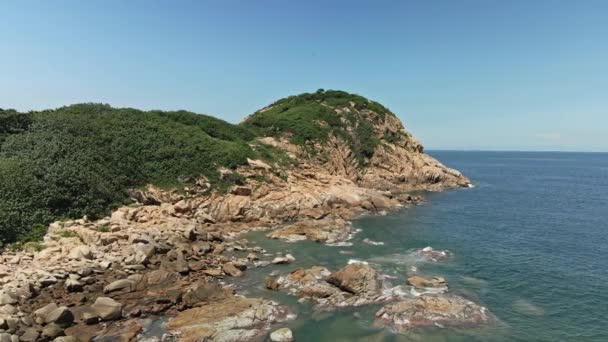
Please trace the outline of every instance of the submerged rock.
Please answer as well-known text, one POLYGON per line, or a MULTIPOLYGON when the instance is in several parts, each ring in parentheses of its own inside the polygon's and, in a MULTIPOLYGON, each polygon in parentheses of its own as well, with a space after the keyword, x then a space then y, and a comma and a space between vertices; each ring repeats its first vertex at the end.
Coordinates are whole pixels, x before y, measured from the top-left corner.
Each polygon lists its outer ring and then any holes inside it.
POLYGON ((273 264, 287 264, 291 263, 295 261, 295 259, 291 254, 287 254, 284 256, 279 256, 274 258, 271 262, 273 264))
POLYGON ((318 242, 333 243, 346 240, 350 236, 352 229, 349 222, 339 218, 328 217, 318 220, 305 220, 284 226, 267 234, 268 237, 275 239, 281 239, 290 242, 294 242, 304 240, 310 240, 318 242))
POLYGON ((265 282, 265 286, 267 289, 274 290, 278 290, 280 287, 280 285, 278 281, 273 277, 269 276, 270 277, 266 277, 265 282))
POLYGON ((446 326, 469 326, 490 323, 493 319, 493 317, 486 308, 464 298, 454 295, 442 295, 424 295, 414 298, 406 298, 394 303, 389 304, 380 309, 376 314, 376 323, 385 325, 401 331, 437 325, 446 326))
POLYGON ((227 274, 234 277, 239 277, 243 275, 243 272, 239 269, 232 263, 227 263, 222 266, 223 271, 227 274))
POLYGON ((421 249, 416 252, 417 255, 422 258, 428 261, 435 262, 441 261, 447 259, 450 255, 449 251, 445 250, 436 250, 429 246, 426 247, 421 249))
POLYGON ((333 273, 324 267, 316 266, 309 269, 296 269, 289 274, 278 279, 278 282, 282 288, 287 288, 290 294, 303 298, 311 299, 321 308, 329 309, 337 307, 354 306, 358 306, 386 300, 388 297, 382 295, 380 278, 376 271, 369 265, 361 263, 356 263, 348 265, 333 273))
POLYGON ((429 288, 447 288, 447 283, 443 277, 434 277, 430 279, 425 278, 420 276, 412 276, 407 279, 407 284, 420 289, 429 288))
POLYGON ((270 340, 273 342, 290 342, 294 340, 292 331, 288 328, 282 328, 272 332, 270 335, 270 340))

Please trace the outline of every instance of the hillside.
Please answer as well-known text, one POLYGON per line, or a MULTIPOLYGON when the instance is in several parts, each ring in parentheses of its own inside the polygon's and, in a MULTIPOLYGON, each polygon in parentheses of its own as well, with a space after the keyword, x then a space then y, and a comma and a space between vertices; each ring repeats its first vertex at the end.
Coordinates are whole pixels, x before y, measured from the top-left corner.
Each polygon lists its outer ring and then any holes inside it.
POLYGON ((128 199, 127 190, 151 183, 165 187, 172 187, 205 175, 213 185, 220 186, 235 180, 220 179, 218 167, 234 168, 245 163, 248 156, 253 158, 257 155, 246 142, 254 137, 247 129, 212 117, 186 112, 145 112, 128 108, 118 109, 96 104, 80 104, 47 111, 20 114, 13 111, 0 111, 0 240, 8 242, 29 237, 27 233, 42 233, 50 222, 60 218, 101 217, 109 213, 109 209, 125 203, 128 199))
POLYGON ((382 105, 359 96, 344 92, 319 90, 315 93, 293 96, 282 99, 250 115, 238 126, 212 117, 183 111, 171 112, 147 111, 96 104, 79 104, 41 112, 20 113, 10 110, 0 110, 0 243, 41 239, 48 224, 56 220, 87 216, 91 219, 100 218, 109 214, 111 209, 131 202, 129 190, 142 188, 149 184, 168 189, 194 189, 200 193, 224 192, 234 185, 269 182, 286 184, 297 178, 290 170, 323 173, 347 179, 362 187, 400 192, 424 189, 436 189, 465 185, 469 182, 456 171, 447 168, 423 153, 423 148, 405 129, 397 117, 382 105), (247 158, 271 165, 273 172, 264 175, 252 171, 247 158))
POLYGON ((465 186, 469 182, 457 171, 446 167, 424 153, 424 148, 404 127, 400 120, 389 110, 380 104, 360 96, 340 91, 326 91, 320 90, 315 93, 307 93, 282 99, 254 113, 241 122, 259 136, 270 136, 274 139, 264 139, 265 143, 287 150, 297 151, 297 159, 311 161, 330 174, 343 176, 363 187, 396 191, 406 191, 447 187, 465 186))

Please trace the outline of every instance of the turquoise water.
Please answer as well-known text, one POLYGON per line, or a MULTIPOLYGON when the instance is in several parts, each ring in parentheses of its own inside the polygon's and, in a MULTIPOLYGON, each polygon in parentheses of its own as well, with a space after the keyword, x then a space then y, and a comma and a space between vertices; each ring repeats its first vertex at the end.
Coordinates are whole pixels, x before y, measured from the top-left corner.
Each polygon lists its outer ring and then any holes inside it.
POLYGON ((289 244, 263 238, 263 232, 252 233, 247 236, 271 252, 284 251, 292 253, 297 259, 295 264, 249 270, 239 284, 248 294, 272 297, 292 308, 300 318, 285 325, 292 328, 298 341, 608 341, 608 154, 488 152, 441 152, 431 153, 449 166, 459 169, 474 182, 475 188, 425 194, 428 203, 385 216, 367 216, 354 221, 355 227, 361 229, 349 247, 334 247, 308 242, 289 244), (333 270, 344 265, 350 259, 368 260, 384 273, 397 277, 391 281, 396 285, 402 284, 410 267, 416 266, 421 274, 445 276, 451 289, 488 307, 500 319, 498 324, 477 329, 456 330, 438 328, 402 335, 373 326, 373 316, 379 306, 340 310, 330 313, 316 312, 310 306, 298 304, 295 298, 263 289, 263 278, 274 270, 284 273, 298 266, 323 265, 333 270), (422 263, 411 256, 412 251, 427 246, 452 251, 453 257, 446 262, 437 264, 422 263), (364 238, 385 242, 384 246, 373 246, 362 243, 364 238))

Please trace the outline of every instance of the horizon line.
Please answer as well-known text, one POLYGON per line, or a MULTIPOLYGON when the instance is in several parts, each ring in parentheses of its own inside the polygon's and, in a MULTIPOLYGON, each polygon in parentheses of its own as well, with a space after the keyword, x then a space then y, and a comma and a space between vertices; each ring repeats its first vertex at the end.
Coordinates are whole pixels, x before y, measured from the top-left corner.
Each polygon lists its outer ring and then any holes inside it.
POLYGON ((458 148, 424 148, 424 151, 438 151, 469 152, 509 152, 532 153, 579 153, 600 154, 604 154, 608 153, 608 151, 604 151, 574 150, 545 150, 523 149, 492 149, 458 148))

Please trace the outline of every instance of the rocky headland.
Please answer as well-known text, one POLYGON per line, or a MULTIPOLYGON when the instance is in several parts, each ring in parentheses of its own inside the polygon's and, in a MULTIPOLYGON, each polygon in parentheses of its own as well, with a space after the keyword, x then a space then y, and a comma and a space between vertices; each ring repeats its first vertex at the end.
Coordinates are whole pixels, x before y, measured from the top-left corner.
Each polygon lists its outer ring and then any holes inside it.
MULTIPOLYGON (((167 317, 166 331, 155 340, 201 341, 289 340, 294 338, 288 328, 274 331, 273 324, 293 319, 294 315, 287 306, 267 299, 243 297, 230 286, 231 278, 247 276, 247 269, 294 262, 292 255, 272 254, 242 238, 242 232, 265 229, 268 238, 294 242, 308 240, 330 244, 348 240, 353 233, 350 220, 364 214, 383 214, 424 201, 413 191, 428 190, 432 191, 469 186, 468 179, 429 156, 395 116, 358 103, 308 100, 330 112, 343 127, 340 132, 332 129, 324 139, 309 139, 300 144, 289 130, 266 135, 258 117, 286 104, 280 101, 251 115, 244 121, 261 132, 250 144, 253 149, 268 148, 281 154, 281 160, 248 159, 246 164, 231 168, 218 167, 219 176, 228 179, 237 174, 243 180, 223 191, 214 188, 206 177, 197 178, 180 188, 162 189, 152 185, 130 190, 131 204, 116 208, 109 216, 98 219, 84 218, 58 221, 51 223, 41 244, 27 244, 19 251, 4 250, 0 256, 0 341, 135 341, 146 328, 145 317, 167 317), (364 126, 374 147, 371 152, 364 149, 355 134, 364 126)), ((278 277, 269 276, 265 285, 270 290, 286 291, 325 310, 378 303, 384 306, 376 314, 376 322, 399 331, 437 324, 461 326, 491 322, 493 316, 482 306, 447 291, 447 283, 440 277, 413 276, 405 286, 442 289, 414 296, 392 291, 372 265, 354 262, 336 270, 319 267, 293 270, 278 277)), ((449 254, 425 248, 419 254, 439 263, 449 254)), ((319 120, 315 123, 321 129, 335 124, 319 120)))

